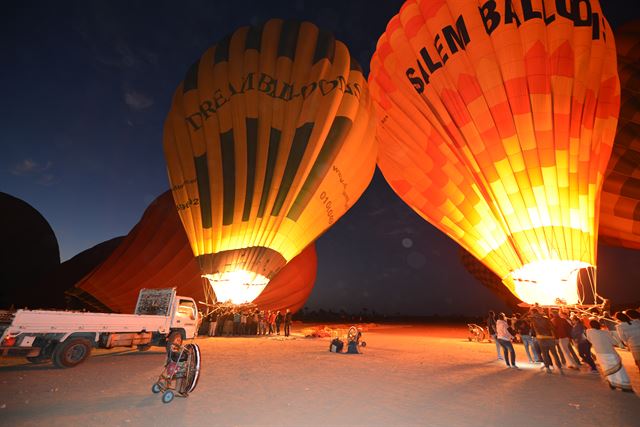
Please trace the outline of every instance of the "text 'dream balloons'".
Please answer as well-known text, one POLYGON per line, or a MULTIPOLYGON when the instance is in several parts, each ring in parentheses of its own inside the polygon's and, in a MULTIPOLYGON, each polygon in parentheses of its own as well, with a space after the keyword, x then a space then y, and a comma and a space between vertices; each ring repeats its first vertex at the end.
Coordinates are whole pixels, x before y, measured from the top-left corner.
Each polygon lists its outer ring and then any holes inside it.
POLYGON ((164 149, 173 196, 192 249, 203 271, 221 300, 231 300, 238 303, 252 301, 279 270, 345 213, 361 195, 371 180, 377 154, 373 103, 360 67, 350 56, 346 46, 312 24, 273 19, 261 26, 241 28, 208 50, 189 70, 175 93, 164 131, 164 149))
POLYGON ((370 88, 378 110, 379 167, 395 192, 424 218, 450 236, 497 274, 516 296, 527 303, 553 304, 559 299, 571 304, 579 301, 576 285, 579 268, 595 266, 599 194, 616 127, 619 102, 619 86, 614 39, 597 1, 539 0, 494 1, 490 0, 409 0, 389 23, 379 42, 371 63, 370 88))
POLYGON ((640 249, 640 21, 633 21, 617 29, 615 33, 621 89, 621 106, 617 132, 611 157, 606 172, 601 198, 599 237, 601 243, 634 249, 640 249))

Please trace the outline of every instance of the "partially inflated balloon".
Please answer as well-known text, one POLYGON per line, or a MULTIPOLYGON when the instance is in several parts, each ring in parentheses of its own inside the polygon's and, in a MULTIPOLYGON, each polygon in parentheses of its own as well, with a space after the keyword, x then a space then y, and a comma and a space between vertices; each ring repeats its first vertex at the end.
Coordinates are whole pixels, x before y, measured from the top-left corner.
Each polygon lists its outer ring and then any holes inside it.
POLYGON ((75 284, 74 293, 82 299, 87 299, 83 292, 115 312, 132 313, 135 307, 139 292, 143 288, 161 288, 176 287, 179 295, 192 297, 197 301, 204 301, 203 281, 176 212, 171 194, 167 191, 153 201, 145 211, 141 219, 126 236, 122 242, 105 261, 75 284))
POLYGON ((315 283, 317 271, 317 255, 314 243, 306 248, 283 268, 278 273, 269 283, 265 289, 253 302, 262 310, 282 310, 289 309, 294 313, 301 309, 308 299, 313 289, 315 283))
POLYGON ((621 106, 617 132, 602 191, 600 217, 599 238, 605 244, 635 249, 640 249, 640 21, 633 21, 615 31, 618 59, 618 68, 621 85, 621 106))
POLYGON ((165 122, 164 148, 174 200, 194 253, 220 300, 230 299, 236 303, 252 301, 279 270, 345 213, 356 201, 370 182, 375 165, 376 154, 374 108, 360 67, 350 56, 346 46, 308 22, 270 20, 261 26, 241 28, 208 50, 189 70, 174 96, 172 107, 165 122))
POLYGON ((579 301, 576 283, 580 268, 595 266, 599 195, 616 128, 619 100, 619 85, 613 36, 597 1, 535 0, 494 1, 490 0, 409 0, 389 23, 371 63, 370 88, 378 108, 379 167, 395 192, 413 209, 460 244, 497 274, 517 297, 528 303, 553 304, 559 300, 573 304, 579 301))
MULTIPOLYGON (((78 282, 68 293, 77 297, 89 305, 109 311, 128 313, 133 312, 139 292, 142 288, 159 288, 176 287, 179 295, 192 297, 197 301, 203 301, 205 297, 200 269, 194 257, 175 208, 171 192, 167 191, 152 202, 136 225, 107 259, 78 282)), ((254 302, 261 309, 268 310, 289 308, 293 313, 303 306, 311 292, 315 281, 317 269, 317 259, 315 244, 311 244, 285 266, 269 283, 265 290, 254 302)))

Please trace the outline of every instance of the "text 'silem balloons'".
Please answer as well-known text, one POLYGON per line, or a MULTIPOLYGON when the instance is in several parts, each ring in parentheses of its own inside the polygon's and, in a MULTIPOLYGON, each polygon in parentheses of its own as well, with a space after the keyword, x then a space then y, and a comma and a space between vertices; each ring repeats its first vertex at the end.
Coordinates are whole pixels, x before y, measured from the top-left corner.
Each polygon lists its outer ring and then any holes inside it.
POLYGON ((601 198, 599 237, 602 242, 608 245, 624 247, 634 249, 640 249, 640 21, 633 21, 615 30, 616 47, 618 56, 618 70, 621 86, 621 106, 617 132, 611 157, 606 172, 601 198))
MULTIPOLYGON (((191 297, 198 301, 204 301, 203 280, 198 263, 194 257, 177 213, 171 192, 167 191, 154 200, 148 207, 139 221, 108 258, 79 281, 67 293, 76 297, 88 305, 100 310, 127 313, 134 312, 139 291, 144 288, 160 288, 175 287, 178 295, 191 297)), ((289 308, 293 313, 302 308, 313 288, 317 270, 317 260, 315 244, 311 244, 283 268, 270 282, 263 293, 254 302, 260 310, 284 310, 289 308)))
POLYGON ((261 26, 241 28, 206 51, 190 69, 176 91, 164 128, 164 150, 174 199, 193 251, 219 299, 239 302, 252 301, 280 269, 343 215, 358 199, 372 178, 377 152, 373 103, 360 67, 350 56, 346 46, 312 24, 273 19, 261 26))
POLYGON ((388 24, 371 62, 370 88, 378 110, 379 166, 394 191, 423 217, 451 237, 491 269, 516 296, 527 303, 553 304, 559 302, 578 303, 576 282, 580 268, 595 267, 599 195, 616 128, 620 97, 614 37, 597 0, 585 1, 544 0, 485 1, 451 0, 408 0, 388 24))

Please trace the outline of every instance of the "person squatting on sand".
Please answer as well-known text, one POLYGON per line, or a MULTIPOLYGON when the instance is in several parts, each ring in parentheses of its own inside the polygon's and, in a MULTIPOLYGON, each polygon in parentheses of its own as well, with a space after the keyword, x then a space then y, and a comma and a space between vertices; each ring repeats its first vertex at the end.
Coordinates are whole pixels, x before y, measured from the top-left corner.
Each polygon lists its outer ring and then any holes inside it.
POLYGON ((616 313, 615 317, 620 323, 616 327, 619 336, 622 341, 630 351, 639 370, 640 370, 640 313, 635 310, 627 310, 624 313, 620 312, 616 313))
POLYGON ((592 344, 603 375, 612 389, 619 388, 626 392, 633 392, 628 374, 622 364, 622 360, 614 348, 615 341, 609 332, 601 329, 600 323, 596 320, 591 320, 590 323, 591 328, 586 331, 587 338, 592 344))
POLYGON ((509 331, 509 326, 506 321, 504 313, 500 313, 496 322, 496 330, 497 340, 502 348, 506 365, 510 368, 516 368, 517 370, 515 355, 515 351, 511 340, 514 339, 514 335, 509 331))

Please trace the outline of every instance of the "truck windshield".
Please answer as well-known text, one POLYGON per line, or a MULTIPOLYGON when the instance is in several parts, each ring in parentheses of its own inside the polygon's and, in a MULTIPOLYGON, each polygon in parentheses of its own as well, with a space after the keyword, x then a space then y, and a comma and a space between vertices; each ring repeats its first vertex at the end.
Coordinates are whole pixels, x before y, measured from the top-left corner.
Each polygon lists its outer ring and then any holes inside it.
POLYGON ((195 318, 196 308, 194 302, 189 300, 180 300, 178 309, 178 313, 181 314, 195 318))

